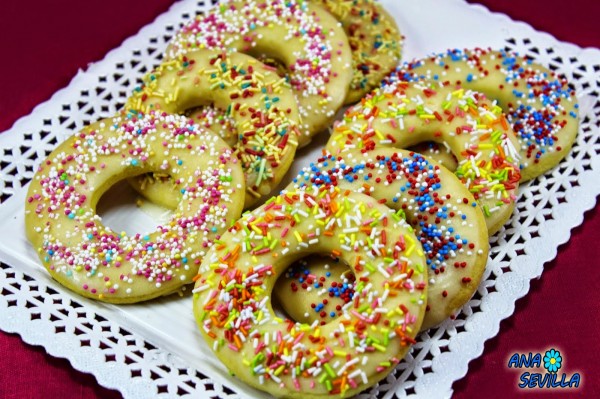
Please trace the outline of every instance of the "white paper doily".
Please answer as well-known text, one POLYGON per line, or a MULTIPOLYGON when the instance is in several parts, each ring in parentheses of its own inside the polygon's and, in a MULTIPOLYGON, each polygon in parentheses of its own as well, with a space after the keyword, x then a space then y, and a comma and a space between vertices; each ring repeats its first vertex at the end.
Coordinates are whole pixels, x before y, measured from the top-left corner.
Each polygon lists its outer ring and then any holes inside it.
MULTIPOLYGON (((57 143, 91 121, 112 115, 123 103, 139 77, 158 63, 161 51, 180 24, 211 6, 210 1, 189 1, 179 3, 86 71, 78 74, 68 86, 0 136, 0 231, 11 231, 0 244, 0 329, 18 333, 26 342, 43 346, 52 355, 69 359, 75 368, 95 375, 101 385, 119 390, 127 398, 169 397, 182 396, 232 398, 265 396, 231 377, 201 340, 192 317, 189 298, 166 298, 148 304, 119 307, 90 301, 73 295, 52 281, 39 264, 24 235, 23 214, 25 187, 37 165, 57 143)), ((410 355, 380 384, 361 396, 368 397, 416 396, 441 398, 450 396, 453 382, 466 374, 468 362, 482 354, 484 341, 497 334, 500 321, 513 313, 515 301, 528 292, 530 280, 541 275, 544 263, 556 256, 558 246, 569 239, 571 229, 582 223, 584 211, 593 207, 600 192, 600 100, 600 51, 557 42, 552 36, 536 32, 526 24, 513 22, 507 16, 489 13, 484 7, 469 5, 462 0, 382 0, 407 37, 403 58, 409 59, 455 47, 505 47, 527 55, 567 76, 575 86, 580 104, 581 126, 577 142, 568 158, 551 172, 521 187, 519 204, 510 222, 493 239, 487 271, 476 295, 454 319, 421 335, 410 355), (461 33, 462 27, 467 25, 470 33, 461 33)), ((323 144, 321 139, 300 153, 294 169, 312 160, 323 144)), ((108 211, 107 219, 115 219, 124 208, 108 211)))

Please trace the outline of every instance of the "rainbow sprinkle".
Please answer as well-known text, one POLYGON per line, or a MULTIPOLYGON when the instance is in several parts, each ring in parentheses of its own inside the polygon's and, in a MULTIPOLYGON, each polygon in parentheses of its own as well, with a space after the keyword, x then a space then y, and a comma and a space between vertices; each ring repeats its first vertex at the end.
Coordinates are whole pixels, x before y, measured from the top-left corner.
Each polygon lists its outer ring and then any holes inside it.
POLYGON ((263 206, 243 216, 223 237, 223 245, 215 245, 202 264, 196 284, 194 302, 196 318, 206 338, 221 360, 234 356, 239 361, 227 363, 236 376, 272 393, 286 389, 297 391, 308 389, 323 394, 333 394, 345 397, 358 392, 384 377, 412 344, 418 328, 419 312, 423 312, 426 281, 419 263, 424 259, 414 254, 409 256, 397 244, 411 235, 401 221, 397 222, 392 219, 388 210, 368 198, 333 188, 321 190, 316 197, 302 191, 286 193, 271 199, 263 206), (358 282, 353 299, 343 307, 342 315, 323 326, 299 323, 277 317, 268 306, 270 290, 278 274, 283 272, 285 260, 313 251, 340 256, 350 262, 358 282), (383 354, 383 362, 369 360, 370 352, 383 354), (389 240, 385 244, 378 238, 384 230, 389 240), (358 229, 354 240, 346 229, 358 229), (290 230, 297 232, 302 225, 299 241, 290 230))

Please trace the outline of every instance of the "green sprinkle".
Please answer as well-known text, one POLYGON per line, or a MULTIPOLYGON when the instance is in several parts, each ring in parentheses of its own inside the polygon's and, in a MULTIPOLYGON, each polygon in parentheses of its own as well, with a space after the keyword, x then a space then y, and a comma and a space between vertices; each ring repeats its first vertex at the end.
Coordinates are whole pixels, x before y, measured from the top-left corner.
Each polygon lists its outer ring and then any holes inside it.
POLYGON ((329 377, 334 378, 336 377, 336 373, 335 372, 329 363, 325 363, 323 367, 329 377))

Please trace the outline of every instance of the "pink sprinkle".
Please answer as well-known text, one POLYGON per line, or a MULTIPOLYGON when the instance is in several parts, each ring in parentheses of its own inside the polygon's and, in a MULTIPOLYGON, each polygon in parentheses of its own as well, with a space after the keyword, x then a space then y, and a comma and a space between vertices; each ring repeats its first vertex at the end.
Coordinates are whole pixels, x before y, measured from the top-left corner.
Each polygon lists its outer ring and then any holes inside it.
POLYGON ((228 347, 232 350, 236 352, 239 352, 239 349, 234 345, 230 343, 229 345, 228 343, 228 347))
POLYGON ((298 334, 293 342, 294 346, 295 345, 301 341, 305 334, 304 333, 303 331, 302 333, 298 334))

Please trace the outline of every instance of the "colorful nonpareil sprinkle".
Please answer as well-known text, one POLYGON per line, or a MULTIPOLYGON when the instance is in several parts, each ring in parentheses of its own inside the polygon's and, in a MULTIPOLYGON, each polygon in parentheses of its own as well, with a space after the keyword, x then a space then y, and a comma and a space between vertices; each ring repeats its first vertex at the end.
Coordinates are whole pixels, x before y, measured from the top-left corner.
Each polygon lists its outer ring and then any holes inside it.
POLYGON ((95 123, 61 144, 40 166, 29 189, 26 211, 27 232, 44 265, 61 283, 86 296, 112 302, 134 302, 172 292, 191 281, 203 256, 211 245, 241 212, 239 188, 243 188, 241 169, 231 150, 215 136, 207 133, 184 117, 152 113, 138 117, 118 116, 95 123), (168 173, 180 180, 184 193, 172 219, 151 233, 130 235, 123 232, 115 232, 105 225, 95 211, 96 204, 103 192, 118 180, 153 170, 168 173))
POLYGON ((280 180, 291 163, 296 149, 299 119, 296 104, 288 84, 268 67, 248 56, 236 53, 227 55, 206 50, 198 50, 179 59, 166 61, 143 79, 143 86, 137 87, 125 107, 133 116, 140 110, 144 112, 156 109, 172 113, 181 113, 192 107, 213 101, 216 107, 225 110, 225 117, 234 119, 237 130, 237 141, 234 145, 235 153, 240 160, 246 176, 247 201, 254 200, 269 193, 280 180))
POLYGON ((517 165, 518 152, 515 146, 515 138, 501 109, 479 93, 462 89, 454 90, 448 87, 441 87, 435 90, 419 83, 399 81, 394 81, 371 93, 358 104, 347 110, 342 121, 335 125, 327 147, 332 154, 344 156, 344 152, 354 152, 366 154, 379 148, 405 148, 423 141, 437 141, 448 147, 459 160, 456 174, 469 189, 488 217, 488 227, 491 231, 499 228, 510 215, 516 198, 515 194, 520 178, 519 169, 517 165), (496 217, 489 218, 492 214, 500 212, 496 217))
POLYGON ((354 103, 371 90, 379 86, 383 78, 396 67, 400 59, 401 49, 403 38, 394 20, 376 0, 314 0, 323 6, 340 21, 348 37, 352 51, 354 74, 346 100, 347 104, 354 103))
POLYGON ((566 79, 553 71, 535 62, 530 58, 503 50, 497 51, 476 48, 471 50, 450 49, 442 53, 401 65, 387 80, 386 85, 395 80, 416 81, 424 83, 429 82, 434 89, 442 85, 450 86, 456 89, 462 87, 483 92, 490 98, 498 101, 498 105, 504 110, 508 122, 517 134, 520 144, 519 148, 521 155, 520 164, 524 180, 533 178, 554 166, 567 154, 576 136, 578 128, 578 106, 574 90, 566 79))
POLYGON ((337 110, 342 104, 352 73, 350 62, 350 49, 342 29, 337 25, 337 21, 323 10, 306 1, 300 0, 254 0, 248 1, 226 0, 207 14, 198 17, 184 26, 173 38, 166 53, 169 58, 176 59, 198 49, 245 52, 251 55, 273 57, 283 64, 286 77, 296 96, 303 121, 300 139, 301 145, 306 143, 307 138, 321 131, 333 118, 337 110))
MULTIPOLYGON (((389 149, 381 149, 370 153, 371 157, 346 153, 347 158, 325 154, 318 160, 302 170, 293 181, 293 187, 311 193, 326 187, 336 187, 366 194, 394 209, 396 218, 406 218, 423 248, 430 277, 428 311, 423 325, 430 327, 445 319, 461 305, 461 301, 470 298, 480 279, 487 260, 487 236, 484 218, 480 210, 472 207, 474 200, 459 180, 448 171, 414 152, 389 149)), ((305 277, 294 268, 290 271, 298 290, 302 287, 311 298, 307 305, 317 304, 330 296, 324 285, 337 284, 339 272, 334 273, 333 282, 323 277, 328 271, 321 262, 305 262, 309 278, 319 282, 319 287, 313 287, 308 284, 297 285, 297 279, 305 277)), ((276 291, 285 312, 291 313, 292 302, 288 303, 284 299, 289 297, 293 287, 288 283, 283 290, 277 287, 276 291)), ((408 241, 403 244, 409 254, 415 243, 408 241)), ((304 320, 316 320, 315 313, 308 311, 304 320)))

